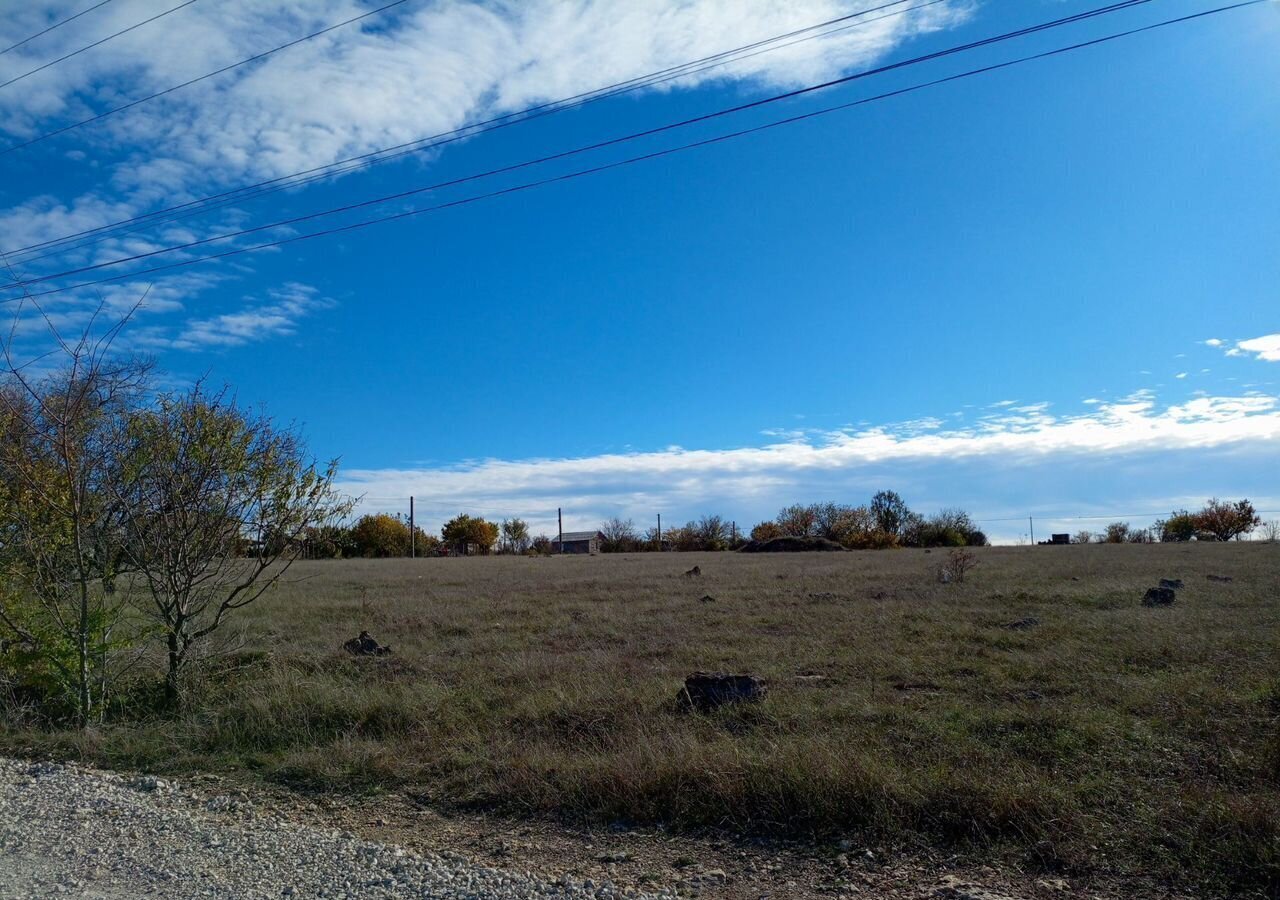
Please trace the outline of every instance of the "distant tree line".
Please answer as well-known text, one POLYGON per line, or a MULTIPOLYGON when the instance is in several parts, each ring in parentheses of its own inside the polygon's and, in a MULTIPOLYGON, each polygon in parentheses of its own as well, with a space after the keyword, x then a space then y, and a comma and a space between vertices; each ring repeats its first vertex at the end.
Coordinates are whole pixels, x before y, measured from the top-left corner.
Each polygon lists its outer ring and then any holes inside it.
POLYGON ((880 491, 866 505, 852 505, 829 502, 786 506, 774 519, 756 524, 747 536, 737 531, 730 522, 718 515, 709 515, 663 531, 660 537, 655 527, 640 533, 631 519, 610 518, 600 526, 602 552, 637 552, 664 549, 679 551, 713 551, 736 550, 749 540, 761 541, 784 536, 826 538, 853 549, 871 549, 901 547, 942 547, 985 546, 988 542, 986 536, 966 512, 959 509, 946 509, 927 517, 912 511, 900 495, 892 491, 880 491))
POLYGON ((1272 522, 1264 524, 1251 502, 1246 499, 1234 502, 1224 501, 1215 498, 1208 501, 1199 511, 1191 512, 1185 509, 1173 511, 1168 518, 1156 520, 1150 528, 1136 528, 1123 521, 1109 523, 1102 532, 1080 531, 1073 536, 1073 543, 1172 543, 1194 541, 1222 542, 1241 539, 1263 525, 1266 540, 1275 541, 1280 535, 1280 523, 1272 522))
POLYGON ((531 543, 525 523, 518 519, 504 520, 500 525, 463 513, 445 523, 438 537, 410 524, 403 516, 384 513, 365 514, 350 525, 328 525, 311 529, 304 538, 302 552, 305 557, 313 559, 406 557, 411 555, 430 556, 446 552, 460 555, 492 553, 496 548, 500 551, 523 552, 531 543))
MULTIPOLYGON (((723 551, 739 550, 748 540, 762 541, 785 536, 826 538, 851 549, 925 548, 987 546, 989 539, 965 510, 947 507, 927 517, 912 510, 898 493, 884 489, 860 506, 829 502, 785 506, 775 518, 761 522, 745 534, 722 515, 709 515, 658 531, 656 526, 641 530, 632 519, 612 517, 599 524, 600 550, 605 553, 723 551)), ((365 515, 350 525, 326 525, 309 530, 302 551, 307 558, 379 558, 434 555, 546 555, 554 552, 554 537, 532 534, 527 523, 518 517, 496 523, 463 513, 445 523, 438 537, 415 527, 412 542, 409 523, 404 516, 378 513, 365 515)), ((1197 512, 1177 511, 1147 529, 1116 521, 1098 532, 1083 530, 1073 535, 1072 543, 1143 543, 1189 541, 1226 541, 1241 538, 1263 523, 1249 501, 1228 502, 1213 499, 1197 512)), ((1273 541, 1280 535, 1280 523, 1266 524, 1273 541)))
POLYGON ((877 493, 864 505, 825 503, 789 506, 781 510, 776 519, 760 523, 751 532, 752 540, 765 540, 780 536, 823 537, 853 549, 881 549, 897 547, 945 547, 986 546, 989 540, 966 511, 956 508, 947 508, 927 517, 912 510, 897 492, 885 490, 877 493))

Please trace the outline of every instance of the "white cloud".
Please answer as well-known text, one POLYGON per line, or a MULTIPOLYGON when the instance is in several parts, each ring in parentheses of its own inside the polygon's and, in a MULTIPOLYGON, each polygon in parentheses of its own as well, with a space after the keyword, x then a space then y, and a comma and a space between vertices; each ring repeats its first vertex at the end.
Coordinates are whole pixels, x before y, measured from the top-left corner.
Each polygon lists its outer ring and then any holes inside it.
MULTIPOLYGON (((1201 463, 1207 452, 1268 452, 1280 438, 1280 396, 1198 397, 1159 409, 1148 391, 1118 401, 1105 403, 1083 416, 1054 417, 1043 412, 990 417, 977 427, 921 430, 915 424, 818 433, 764 446, 716 450, 688 450, 677 447, 646 453, 608 454, 584 458, 474 461, 455 466, 423 469, 354 469, 343 472, 342 490, 375 498, 417 497, 425 519, 466 510, 487 515, 524 515, 534 519, 557 506, 572 507, 585 525, 613 514, 644 516, 655 509, 690 515, 721 503, 758 514, 790 501, 836 496, 904 481, 922 483, 924 471, 945 472, 945 486, 936 490, 939 505, 966 501, 984 477, 994 493, 1017 481, 1033 494, 1021 502, 1034 502, 1062 472, 1097 466, 1106 478, 1127 472, 1129 459, 1193 459, 1193 476, 1208 482, 1183 488, 1213 492, 1221 485, 1201 463), (983 478, 956 475, 967 467, 982 467, 983 478)), ((1081 495, 1079 484, 1072 484, 1073 501, 1081 495)), ((1137 467, 1139 474, 1152 467, 1145 462, 1137 467)))
MULTIPOLYGON (((58 138, 65 164, 103 163, 101 186, 75 197, 28 196, 0 211, 0 250, 45 241, 265 178, 273 177, 443 132, 542 102, 588 91, 879 5, 879 0, 640 0, 456 0, 405 6, 346 27, 58 138)), ((256 0, 220 0, 193 5, 23 80, 20 89, 0 91, 0 134, 16 142, 191 78, 369 10, 360 0, 313 0, 266 5, 256 0)), ((756 89, 786 87, 831 77, 878 61, 915 35, 953 26, 971 15, 973 0, 947 0, 903 15, 870 14, 855 27, 666 83, 652 90, 683 90, 713 81, 756 89)), ((119 0, 66 27, 0 57, 0 82, 154 13, 149 0, 119 0)), ((24 277, 97 262, 226 231, 240 220, 229 211, 139 235, 112 239, 46 261, 22 253, 15 258, 24 277)), ((23 38, 66 11, 62 0, 26 0, 0 19, 0 46, 23 38)), ((226 319, 215 333, 232 334, 239 325, 226 319)), ((270 328, 245 322, 245 331, 270 328)))
POLYGON ((1204 341, 1203 343, 1208 346, 1213 347, 1218 347, 1222 346, 1224 342, 1220 339, 1216 338, 1212 338, 1204 341))
POLYGON ((1280 362, 1280 333, 1275 333, 1256 338, 1237 342, 1235 349, 1244 353, 1254 354, 1258 360, 1273 362, 1280 362))
POLYGON ((1180 372, 1182 373, 1177 373, 1174 377, 1179 380, 1184 379, 1188 377, 1188 373, 1184 372, 1180 372))

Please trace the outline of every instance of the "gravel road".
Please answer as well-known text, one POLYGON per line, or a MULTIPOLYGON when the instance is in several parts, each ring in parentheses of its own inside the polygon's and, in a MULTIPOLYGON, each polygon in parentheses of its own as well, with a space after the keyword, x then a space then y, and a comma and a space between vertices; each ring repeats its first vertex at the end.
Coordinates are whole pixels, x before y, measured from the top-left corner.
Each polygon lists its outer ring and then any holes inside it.
POLYGON ((454 854, 414 854, 394 846, 365 841, 350 834, 313 829, 261 811, 244 799, 193 792, 174 782, 149 776, 133 777, 51 763, 33 763, 0 757, 0 898, 76 897, 121 900, 136 898, 365 898, 408 897, 438 900, 517 900, 676 896, 672 890, 642 895, 565 877, 554 883, 516 872, 483 867, 454 854))

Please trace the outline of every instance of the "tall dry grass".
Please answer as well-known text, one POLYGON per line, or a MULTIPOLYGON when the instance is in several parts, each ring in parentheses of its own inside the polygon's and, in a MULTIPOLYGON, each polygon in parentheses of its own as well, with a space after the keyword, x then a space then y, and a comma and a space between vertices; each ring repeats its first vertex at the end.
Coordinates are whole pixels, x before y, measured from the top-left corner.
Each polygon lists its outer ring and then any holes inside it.
POLYGON ((195 708, 177 721, 146 713, 142 698, 107 730, 89 737, 10 726, 1 736, 8 746, 55 746, 105 763, 161 770, 240 769, 311 790, 403 789, 436 803, 474 805, 509 812, 795 835, 855 835, 889 846, 929 845, 1008 854, 1039 867, 1076 872, 1151 872, 1221 888, 1277 889, 1280 873, 1280 545, 1202 545, 985 548, 963 584, 938 584, 939 550, 762 556, 710 554, 323 562, 296 566, 294 580, 245 612, 243 649, 203 666, 195 708), (765 703, 706 716, 679 713, 672 702, 685 675, 694 670, 753 672, 769 680, 765 703), (385 659, 352 659, 340 644, 363 628, 396 651, 385 659), (1140 597, 1163 576, 1187 582, 1172 609, 1144 609, 1140 597), (1209 582, 1207 574, 1231 574, 1230 584, 1209 582), (702 578, 682 577, 695 562, 702 578), (1033 627, 1004 627, 1031 617, 1033 627))

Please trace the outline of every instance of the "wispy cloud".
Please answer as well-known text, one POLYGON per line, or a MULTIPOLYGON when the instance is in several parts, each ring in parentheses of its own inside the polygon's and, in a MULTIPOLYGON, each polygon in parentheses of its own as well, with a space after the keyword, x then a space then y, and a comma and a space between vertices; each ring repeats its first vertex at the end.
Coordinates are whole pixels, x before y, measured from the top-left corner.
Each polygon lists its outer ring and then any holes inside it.
MULTIPOLYGON (((42 242, 253 181, 298 171, 439 133, 539 103, 591 90, 879 5, 878 0, 643 0, 623 5, 607 0, 461 0, 408 5, 325 35, 81 130, 59 140, 80 146, 62 154, 66 165, 100 165, 97 187, 74 197, 16 196, 0 214, 0 250, 42 242)), ((21 90, 0 91, 0 134, 19 141, 139 96, 150 94, 368 10, 359 0, 328 0, 268 5, 252 0, 196 4, 24 80, 21 90)), ((953 26, 972 14, 973 0, 946 0, 904 15, 871 14, 856 27, 662 84, 651 90, 680 91, 715 81, 752 88, 788 86, 821 79, 873 63, 917 35, 953 26)), ((115 238, 45 261, 18 256, 26 276, 137 253, 227 230, 240 219, 230 212, 123 238, 115 238)), ((0 57, 0 81, 17 75, 86 41, 138 22, 152 11, 145 0, 119 0, 70 27, 0 57)), ((201 346, 272 332, 272 321, 232 313, 209 320, 173 346, 201 346)), ((19 39, 66 10, 58 0, 19 3, 0 20, 0 45, 19 39)), ((82 295, 75 301, 92 306, 96 298, 82 295)))
MULTIPOLYGON (((209 349, 236 346, 294 334, 299 320, 318 310, 330 308, 335 305, 332 300, 319 296, 317 288, 299 283, 289 283, 280 288, 269 291, 267 302, 250 301, 241 310, 208 318, 190 320, 176 336, 168 341, 169 346, 179 349, 209 349)), ((163 342, 163 338, 157 338, 157 343, 163 342)))
POLYGON ((462 509, 493 515, 522 514, 535 519, 559 505, 573 507, 583 524, 614 514, 645 516, 652 510, 699 512, 727 504, 756 515, 768 514, 781 503, 819 497, 836 498, 886 485, 933 483, 926 491, 942 503, 974 501, 975 484, 986 484, 987 495, 975 498, 984 505, 1007 502, 1003 495, 1010 484, 1022 485, 1024 503, 1035 503, 1045 495, 1058 472, 1091 466, 1132 479, 1129 462, 1159 456, 1161 465, 1194 458, 1200 484, 1184 484, 1185 473, 1162 488, 1168 494, 1219 490, 1221 482, 1201 464, 1207 452, 1270 453, 1280 439, 1280 397, 1260 395, 1199 397, 1161 407, 1148 391, 1113 402, 1102 403, 1085 415, 1053 417, 1038 403, 1032 412, 989 416, 975 427, 922 429, 915 424, 805 434, 780 443, 718 450, 669 449, 645 453, 613 454, 582 458, 513 460, 488 459, 433 469, 357 469, 344 472, 342 489, 376 498, 417 497, 424 515, 448 516, 462 509))

